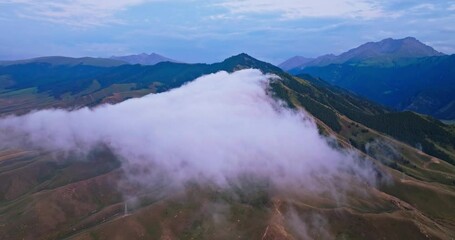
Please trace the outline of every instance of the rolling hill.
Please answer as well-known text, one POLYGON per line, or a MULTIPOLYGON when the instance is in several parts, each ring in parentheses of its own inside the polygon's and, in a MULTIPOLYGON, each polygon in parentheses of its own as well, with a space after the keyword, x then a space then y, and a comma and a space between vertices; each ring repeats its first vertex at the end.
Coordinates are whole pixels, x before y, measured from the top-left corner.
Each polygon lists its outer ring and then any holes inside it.
POLYGON ((291 109, 306 111, 314 117, 321 134, 333 136, 333 147, 354 149, 382 171, 377 172, 379 178, 389 179, 376 186, 360 185, 365 194, 349 193, 342 203, 327 196, 293 195, 271 191, 263 184, 247 182, 232 189, 218 189, 214 186, 189 185, 184 191, 177 191, 163 197, 161 186, 146 190, 125 183, 119 160, 108 148, 100 147, 83 161, 72 161, 77 155, 57 160, 51 153, 25 149, 3 149, 0 154, 0 235, 7 239, 244 239, 299 239, 305 236, 313 238, 356 239, 447 239, 455 237, 455 209, 453 203, 455 199, 455 129, 430 117, 410 112, 395 112, 309 75, 293 76, 270 64, 257 60, 246 54, 241 54, 214 64, 159 63, 153 66, 125 65, 116 67, 74 66, 56 66, 46 63, 32 63, 0 67, 1 90, 0 94, 1 114, 21 114, 37 109, 56 107, 72 109, 84 106, 95 106, 105 103, 116 103, 126 99, 164 91, 181 86, 197 77, 222 70, 230 72, 248 68, 255 68, 281 77, 270 82, 270 94, 284 102, 291 109), (130 201, 123 199, 120 186, 125 187, 136 199, 130 201), (295 225, 305 222, 308 229, 304 234, 295 225))

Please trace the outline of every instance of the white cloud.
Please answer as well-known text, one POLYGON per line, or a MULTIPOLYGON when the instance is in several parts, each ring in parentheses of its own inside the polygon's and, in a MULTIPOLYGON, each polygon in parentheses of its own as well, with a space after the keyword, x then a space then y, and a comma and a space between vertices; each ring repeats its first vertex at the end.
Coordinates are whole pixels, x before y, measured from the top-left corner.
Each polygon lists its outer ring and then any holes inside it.
POLYGON ((276 185, 286 184, 282 189, 293 189, 292 186, 318 193, 322 191, 337 194, 351 188, 353 178, 372 183, 375 175, 370 167, 364 167, 352 153, 344 152, 332 148, 324 137, 320 136, 315 123, 302 112, 295 112, 284 107, 274 100, 267 92, 268 80, 271 76, 263 75, 259 70, 243 70, 230 74, 223 72, 202 77, 178 89, 137 99, 132 99, 116 105, 107 105, 91 110, 87 108, 69 112, 64 110, 43 110, 23 116, 13 116, 0 120, 0 148, 17 144, 31 146, 46 150, 86 153, 99 144, 107 145, 122 159, 124 169, 128 172, 132 169, 136 170, 130 177, 142 183, 156 183, 156 178, 178 186, 188 182, 213 183, 223 187, 228 180, 234 180, 245 174, 253 178, 264 178, 276 185))
POLYGON ((410 9, 412 11, 417 11, 421 10, 426 11, 432 11, 436 9, 436 6, 433 4, 426 3, 424 4, 419 4, 415 6, 410 9))
POLYGON ((308 0, 283 0, 279 1, 273 0, 228 0, 216 5, 226 8, 233 14, 244 14, 253 13, 257 14, 266 13, 279 13, 284 19, 294 19, 306 17, 326 17, 349 18, 359 18, 366 19, 379 17, 383 15, 383 12, 380 6, 376 3, 372 1, 360 0, 320 0, 316 1, 308 0))
POLYGON ((16 4, 16 14, 21 17, 58 23, 81 27, 105 25, 106 24, 119 23, 122 21, 115 17, 116 14, 130 7, 135 6, 151 1, 152 0, 45 0, 41 1, 29 0, 0 0, 0 4, 16 4))

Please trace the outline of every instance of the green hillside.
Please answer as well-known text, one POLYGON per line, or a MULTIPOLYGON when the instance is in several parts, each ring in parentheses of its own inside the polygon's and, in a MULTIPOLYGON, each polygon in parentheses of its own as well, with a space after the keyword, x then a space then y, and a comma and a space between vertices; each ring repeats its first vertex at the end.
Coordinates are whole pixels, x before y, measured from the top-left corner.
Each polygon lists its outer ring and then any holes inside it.
POLYGON ((417 58, 410 58, 390 59, 386 61, 379 59, 374 59, 352 63, 333 64, 325 66, 310 66, 303 69, 294 69, 289 72, 296 74, 301 74, 305 73, 317 77, 321 78, 334 85, 342 87, 359 95, 397 110, 409 110, 433 116, 437 118, 450 120, 455 118, 455 98, 453 94, 455 90, 455 55, 449 56, 441 56, 417 58))

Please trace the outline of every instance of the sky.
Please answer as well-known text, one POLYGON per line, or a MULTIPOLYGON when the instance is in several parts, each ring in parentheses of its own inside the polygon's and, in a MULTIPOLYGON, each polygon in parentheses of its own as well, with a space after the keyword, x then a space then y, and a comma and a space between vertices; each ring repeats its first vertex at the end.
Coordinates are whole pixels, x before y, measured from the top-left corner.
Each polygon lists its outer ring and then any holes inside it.
POLYGON ((220 61, 230 56, 243 52, 262 60, 277 64, 295 55, 310 57, 331 53, 338 54, 369 41, 378 41, 388 37, 401 38, 412 36, 442 52, 450 54, 455 53, 455 0, 449 0, 290 0, 216 0, 210 1, 190 0, 0 0, 0 1, 0 60, 11 60, 42 56, 59 55, 78 57, 84 56, 101 57, 154 52, 184 62, 203 62, 210 63, 220 61))

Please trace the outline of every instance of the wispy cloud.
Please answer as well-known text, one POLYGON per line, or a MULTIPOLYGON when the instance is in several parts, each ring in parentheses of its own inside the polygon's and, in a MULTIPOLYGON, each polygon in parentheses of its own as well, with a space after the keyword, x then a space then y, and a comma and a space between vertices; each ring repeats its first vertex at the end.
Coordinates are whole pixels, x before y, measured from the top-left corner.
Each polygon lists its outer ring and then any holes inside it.
POLYGON ((412 10, 422 10, 431 11, 436 9, 436 6, 434 4, 424 3, 425 4, 420 4, 415 6, 410 9, 412 10))
POLYGON ((356 1, 348 0, 325 0, 313 1, 291 0, 283 0, 279 1, 273 0, 227 0, 216 5, 228 9, 231 14, 249 14, 278 13, 283 19, 295 19, 307 17, 326 17, 349 18, 358 18, 367 19, 379 17, 384 15, 383 11, 379 4, 372 1, 360 0, 356 1))
POLYGON ((97 26, 109 24, 122 23, 121 19, 116 18, 116 14, 130 7, 139 5, 154 0, 72 0, 45 0, 41 1, 29 0, 0 0, 0 4, 14 4, 16 8, 15 13, 20 17, 46 21, 81 27, 97 26))

